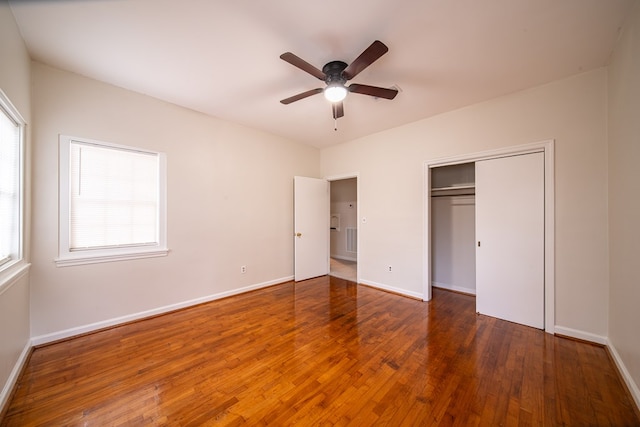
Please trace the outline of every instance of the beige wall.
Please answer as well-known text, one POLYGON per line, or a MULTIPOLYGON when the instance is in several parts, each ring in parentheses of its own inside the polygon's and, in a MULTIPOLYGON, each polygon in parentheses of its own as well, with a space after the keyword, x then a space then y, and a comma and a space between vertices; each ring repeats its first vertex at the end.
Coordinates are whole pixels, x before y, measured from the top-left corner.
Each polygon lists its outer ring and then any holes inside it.
POLYGON ((293 175, 319 176, 319 150, 254 130, 229 123, 167 103, 37 63, 33 63, 34 167, 33 181, 34 230, 31 304, 32 308, 32 336, 38 341, 79 332, 83 329, 162 308, 288 279, 293 275, 292 222, 293 175), (168 244, 171 253, 166 257, 58 268, 53 262, 58 252, 58 134, 64 134, 162 151, 167 154, 168 180, 168 244), (240 274, 241 265, 247 266, 247 274, 240 274))
MULTIPOLYGON (((0 274, 0 409, 8 396, 9 388, 16 378, 20 356, 28 348, 30 333, 29 290, 29 272, 23 273, 18 277, 11 279, 11 275, 24 266, 18 266, 0 274)), ((30 99, 30 60, 10 9, 3 0, 0 4, 0 88, 19 111, 29 126, 31 122, 30 99)), ((29 189, 30 182, 28 177, 29 165, 27 160, 26 199, 24 257, 29 260, 29 189)), ((30 151, 28 127, 27 132, 27 157, 30 151)))
POLYGON ((618 354, 635 384, 631 384, 638 406, 640 406, 640 333, 638 329, 640 325, 640 272, 638 265, 640 250, 640 50, 640 2, 636 1, 614 53, 609 71, 609 185, 610 285, 609 342, 618 354))
POLYGON ((423 166, 427 160, 555 139, 556 179, 556 279, 555 312, 556 326, 604 341, 608 330, 608 273, 606 85, 607 69, 599 69, 566 79, 416 122, 344 144, 327 148, 321 151, 321 168, 324 176, 358 172, 360 216, 367 218, 367 223, 360 226, 359 266, 362 281, 401 291, 409 295, 422 296, 424 248, 423 166), (394 265, 393 273, 385 271, 387 265, 394 265))

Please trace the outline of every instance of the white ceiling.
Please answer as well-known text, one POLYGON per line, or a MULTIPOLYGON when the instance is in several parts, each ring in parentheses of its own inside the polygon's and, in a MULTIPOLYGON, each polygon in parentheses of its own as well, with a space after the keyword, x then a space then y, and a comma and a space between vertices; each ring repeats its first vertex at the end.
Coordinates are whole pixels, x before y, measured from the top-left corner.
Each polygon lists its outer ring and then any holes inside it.
POLYGON ((347 141, 433 115, 606 65, 625 17, 634 0, 327 0, 320 2, 297 0, 20 0, 9 2, 30 54, 38 61, 225 119, 319 147, 347 141), (352 94, 344 101, 345 117, 338 120, 335 132, 330 105, 320 94, 284 106, 278 101, 309 89, 323 87, 324 83, 278 58, 288 50, 320 69, 332 59, 350 63, 377 38, 387 45, 390 51, 350 82, 386 87, 397 86, 401 91, 393 101, 352 94))

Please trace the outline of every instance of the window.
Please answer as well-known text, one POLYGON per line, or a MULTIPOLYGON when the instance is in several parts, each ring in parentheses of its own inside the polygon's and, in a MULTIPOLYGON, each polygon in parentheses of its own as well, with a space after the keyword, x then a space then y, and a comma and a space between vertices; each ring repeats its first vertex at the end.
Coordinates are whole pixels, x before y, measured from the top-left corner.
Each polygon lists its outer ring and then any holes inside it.
POLYGON ((22 238, 23 234, 22 219, 23 195, 22 185, 23 181, 23 147, 25 122, 2 91, 0 91, 0 271, 5 270, 22 259, 22 238))
POLYGON ((60 236, 59 258, 55 261, 58 266, 62 266, 166 255, 165 190, 166 163, 164 154, 141 149, 61 135, 60 140, 60 236))

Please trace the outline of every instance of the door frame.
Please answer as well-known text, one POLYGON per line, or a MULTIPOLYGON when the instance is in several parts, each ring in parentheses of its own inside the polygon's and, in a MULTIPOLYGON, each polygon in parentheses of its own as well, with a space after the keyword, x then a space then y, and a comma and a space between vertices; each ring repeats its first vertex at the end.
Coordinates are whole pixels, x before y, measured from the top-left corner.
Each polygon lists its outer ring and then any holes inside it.
MULTIPOLYGON (((356 270, 356 283, 360 283, 361 271, 361 260, 360 256, 361 252, 361 235, 360 204, 360 180, 358 171, 356 172, 343 174, 327 176, 323 178, 330 183, 333 181, 337 181, 347 179, 356 178, 356 206, 357 230, 357 239, 356 270)), ((330 249, 330 241, 328 242, 329 250, 327 261, 329 268, 329 274, 330 272, 330 256, 331 258, 330 249)), ((329 193, 329 204, 330 206, 331 195, 329 193)), ((330 239, 330 233, 327 237, 330 239)))
POLYGON ((544 294, 544 316, 545 332, 553 334, 555 330, 555 179, 554 140, 547 140, 538 142, 478 152, 428 160, 424 162, 423 174, 424 178, 423 183, 424 228, 423 239, 423 300, 430 301, 432 297, 432 269, 431 260, 432 256, 431 239, 431 177, 430 170, 435 167, 474 162, 482 160, 539 152, 544 152, 544 294))

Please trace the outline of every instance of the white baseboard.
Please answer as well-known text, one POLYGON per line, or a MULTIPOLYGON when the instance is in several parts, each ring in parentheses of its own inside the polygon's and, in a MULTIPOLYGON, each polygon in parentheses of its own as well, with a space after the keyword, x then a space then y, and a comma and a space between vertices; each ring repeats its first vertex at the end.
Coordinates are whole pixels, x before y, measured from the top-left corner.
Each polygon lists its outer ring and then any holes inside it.
POLYGON ((594 334, 561 326, 555 325, 555 334, 562 335, 569 337, 591 342, 603 345, 607 345, 607 337, 594 334))
POLYGON ((32 346, 31 342, 27 341, 24 348, 18 358, 0 394, 0 413, 4 408, 7 403, 11 393, 15 386, 18 380, 23 367, 26 362, 32 346))
POLYGON ((408 291, 404 289, 393 287, 388 285, 367 280, 360 280, 359 283, 365 285, 383 290, 398 294, 416 299, 423 300, 423 294, 415 292, 408 291))
POLYGON ((627 386, 633 398, 638 409, 640 410, 640 389, 633 379, 631 375, 626 367, 615 347, 608 339, 607 346, 621 375, 627 386))
POLYGON ((288 276, 253 285, 186 301, 132 314, 85 325, 43 335, 32 337, 30 345, 37 346, 60 340, 110 327, 125 323, 150 317, 166 313, 191 306, 247 292, 293 280, 294 276, 288 276))
POLYGON ((476 289, 474 288, 469 288, 453 285, 437 282, 433 281, 431 286, 435 287, 450 290, 468 294, 475 295, 476 295, 476 289))

